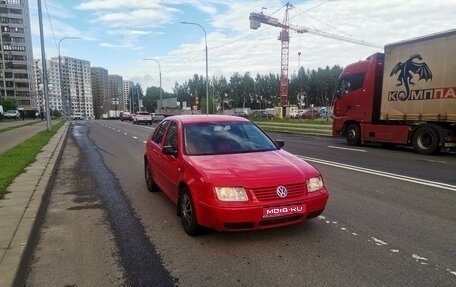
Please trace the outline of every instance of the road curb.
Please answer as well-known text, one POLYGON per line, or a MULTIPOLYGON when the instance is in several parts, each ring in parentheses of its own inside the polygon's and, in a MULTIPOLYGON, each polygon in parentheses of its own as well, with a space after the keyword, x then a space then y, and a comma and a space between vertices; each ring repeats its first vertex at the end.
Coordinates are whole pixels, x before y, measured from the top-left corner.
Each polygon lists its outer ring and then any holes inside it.
POLYGON ((24 200, 15 200, 23 206, 14 206, 13 208, 24 210, 19 219, 17 227, 0 263, 0 286, 24 286, 29 264, 38 238, 39 230, 43 222, 51 189, 53 185, 56 171, 63 152, 63 148, 67 140, 70 122, 66 122, 50 140, 49 142, 37 156, 37 160, 32 164, 27 167, 25 172, 18 176, 10 187, 14 188, 14 184, 22 188, 21 191, 9 194, 12 197, 22 197, 24 200))

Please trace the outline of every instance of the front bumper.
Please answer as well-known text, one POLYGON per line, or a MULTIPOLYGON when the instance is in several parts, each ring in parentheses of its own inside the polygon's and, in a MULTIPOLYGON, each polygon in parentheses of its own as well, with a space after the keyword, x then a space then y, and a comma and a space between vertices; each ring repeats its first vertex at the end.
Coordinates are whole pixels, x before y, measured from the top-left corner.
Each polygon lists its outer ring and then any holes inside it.
POLYGON ((239 231, 261 229, 266 229, 300 223, 306 220, 317 216, 322 213, 325 208, 328 198, 327 190, 323 190, 305 197, 305 199, 299 199, 283 202, 258 202, 254 203, 248 202, 241 206, 227 206, 221 205, 217 206, 209 204, 203 202, 199 202, 198 221, 200 225, 220 231, 239 231), (282 216, 271 217, 263 218, 263 208, 273 206, 283 206, 297 204, 301 204, 305 202, 306 208, 305 213, 298 213, 282 216))

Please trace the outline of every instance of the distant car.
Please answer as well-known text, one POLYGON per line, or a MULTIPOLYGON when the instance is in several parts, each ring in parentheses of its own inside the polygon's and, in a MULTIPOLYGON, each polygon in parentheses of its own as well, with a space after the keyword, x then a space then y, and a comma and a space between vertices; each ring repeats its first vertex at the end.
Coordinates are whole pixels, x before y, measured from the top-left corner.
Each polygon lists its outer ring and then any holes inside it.
POLYGON ((165 117, 164 115, 152 113, 152 118, 153 122, 161 122, 165 117))
POLYGON ((305 119, 315 119, 320 117, 320 112, 319 110, 314 108, 304 110, 300 115, 300 118, 305 119))
POLYGON ((326 107, 321 107, 319 110, 320 117, 325 118, 323 117, 328 117, 329 113, 328 108, 326 107))
POLYGON ((82 113, 74 113, 72 116, 73 120, 84 120, 84 117, 82 113))
POLYGON ((252 111, 249 116, 251 118, 269 119, 273 119, 275 118, 274 114, 264 111, 252 111))
POLYGON ((132 121, 132 114, 129 112, 123 112, 120 117, 120 120, 123 121, 127 120, 128 121, 132 121))
POLYGON ((181 218, 183 228, 188 235, 196 235, 205 227, 221 231, 240 231, 273 228, 302 222, 320 215, 325 208, 329 196, 320 172, 302 159, 282 149, 284 142, 279 140, 275 141, 248 119, 238 117, 218 115, 180 115, 168 117, 160 123, 153 133, 148 137, 144 155, 144 170, 147 189, 151 192, 161 190, 177 207, 177 213, 181 218))
POLYGON ((9 110, 7 111, 3 114, 4 119, 5 118, 10 119, 14 119, 16 120, 20 118, 21 116, 19 111, 17 110, 9 110))
POLYGON ((236 112, 232 115, 246 118, 248 118, 248 114, 245 112, 236 112))
POLYGON ((147 124, 152 125, 153 119, 152 120, 152 115, 148 112, 146 112, 142 111, 144 112, 139 112, 135 115, 133 117, 133 121, 132 119, 133 124, 138 124, 136 125, 143 124, 147 124))

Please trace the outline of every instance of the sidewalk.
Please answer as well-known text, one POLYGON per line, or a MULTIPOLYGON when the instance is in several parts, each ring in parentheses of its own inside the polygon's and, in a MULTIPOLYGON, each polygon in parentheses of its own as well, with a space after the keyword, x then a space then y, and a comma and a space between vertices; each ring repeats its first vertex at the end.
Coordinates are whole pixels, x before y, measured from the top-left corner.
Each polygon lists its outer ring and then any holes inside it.
MULTIPOLYGON (((64 147, 71 122, 67 121, 51 139, 37 156, 36 161, 27 167, 22 174, 18 176, 8 188, 9 193, 5 195, 5 199, 0 200, 0 286, 23 286, 24 281, 28 266, 28 262, 32 255, 40 225, 44 217, 48 195, 48 190, 52 183, 54 175, 64 147)), ((47 129, 47 121, 37 122, 37 123, 27 126, 0 133, 0 154, 21 143, 39 132, 47 129)), ((0 122, 0 129, 13 125, 21 125, 28 121, 16 121, 14 122, 0 122)))
POLYGON ((31 120, 24 120, 26 121, 18 120, 15 121, 7 121, 9 122, 0 121, 0 129, 11 127, 20 126, 20 125, 29 124, 29 125, 22 127, 2 132, 0 132, 0 155, 18 144, 22 143, 27 139, 38 133, 47 129, 47 121, 31 120))

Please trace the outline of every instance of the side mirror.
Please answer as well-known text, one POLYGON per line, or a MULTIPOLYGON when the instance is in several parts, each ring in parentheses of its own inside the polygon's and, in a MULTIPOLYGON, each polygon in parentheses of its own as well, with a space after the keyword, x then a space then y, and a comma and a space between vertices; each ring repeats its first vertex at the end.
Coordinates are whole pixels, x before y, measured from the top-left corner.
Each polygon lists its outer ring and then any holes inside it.
POLYGON ((336 98, 340 99, 341 97, 341 92, 339 89, 335 91, 335 94, 336 98))
POLYGON ((275 140, 275 142, 279 148, 283 148, 285 144, 283 140, 275 140))
POLYGON ((164 146, 162 152, 165 155, 170 155, 176 157, 177 157, 178 153, 177 149, 173 148, 175 147, 169 146, 164 146))

